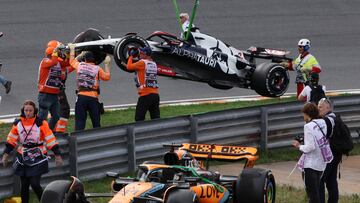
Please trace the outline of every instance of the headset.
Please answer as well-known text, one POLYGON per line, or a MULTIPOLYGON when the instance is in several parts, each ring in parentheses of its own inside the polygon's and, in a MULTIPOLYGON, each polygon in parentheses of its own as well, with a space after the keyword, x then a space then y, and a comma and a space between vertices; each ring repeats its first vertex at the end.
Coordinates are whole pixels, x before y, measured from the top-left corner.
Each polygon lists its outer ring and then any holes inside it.
POLYGON ((308 51, 310 48, 310 46, 309 45, 305 45, 304 47, 304 51, 308 51))
POLYGON ((24 103, 22 109, 21 107, 21 112, 20 116, 23 117, 25 117, 24 108, 25 105, 29 105, 33 106, 34 110, 34 115, 36 116, 38 112, 38 108, 37 108, 35 103, 34 102, 30 100, 26 100, 24 103))

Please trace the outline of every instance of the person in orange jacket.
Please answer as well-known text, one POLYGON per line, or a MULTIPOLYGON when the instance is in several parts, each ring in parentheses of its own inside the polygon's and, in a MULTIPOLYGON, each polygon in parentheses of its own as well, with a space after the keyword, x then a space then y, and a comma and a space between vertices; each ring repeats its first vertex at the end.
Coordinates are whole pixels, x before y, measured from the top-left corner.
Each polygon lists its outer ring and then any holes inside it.
POLYGON ((40 201, 43 190, 40 184, 41 176, 49 171, 47 151, 52 150, 55 155, 55 162, 58 167, 62 166, 63 162, 57 141, 46 121, 36 116, 37 110, 35 103, 32 101, 29 100, 25 101, 21 110, 20 118, 14 121, 12 128, 7 137, 6 146, 3 153, 2 160, 4 167, 8 166, 9 154, 16 148, 16 160, 14 164, 15 174, 20 176, 21 184, 21 199, 23 203, 29 203, 29 187, 30 185, 40 201))
POLYGON ((76 70, 76 81, 78 89, 77 90, 77 98, 75 106, 75 129, 76 131, 85 129, 85 127, 87 116, 88 111, 94 128, 100 127, 100 104, 98 99, 100 92, 99 79, 106 81, 110 80, 110 56, 106 56, 104 61, 105 67, 105 71, 99 66, 95 64, 95 59, 93 53, 89 51, 87 52, 83 52, 75 58, 75 44, 68 44, 70 51, 70 64, 72 68, 76 70), (80 62, 79 59, 83 57, 85 62, 80 62))
MULTIPOLYGON (((54 131, 55 135, 65 133, 67 128, 68 122, 69 117, 70 119, 70 107, 65 90, 65 85, 69 71, 70 67, 69 54, 67 53, 62 53, 65 51, 61 51, 64 59, 60 62, 61 68, 61 81, 62 85, 59 92, 58 97, 59 102, 60 106, 60 117, 55 126, 54 131)), ((58 47, 58 49, 65 48, 65 46, 60 42, 56 40, 52 40, 48 42, 47 46, 50 47, 58 47)))
POLYGON ((47 119, 48 113, 50 110, 51 118, 49 124, 50 129, 53 130, 59 118, 60 111, 60 107, 58 99, 58 95, 62 86, 61 77, 62 69, 65 69, 60 65, 64 60, 60 56, 59 50, 53 46, 48 46, 45 51, 45 56, 42 60, 39 66, 38 81, 38 93, 39 91, 38 98, 39 108, 38 117, 43 119, 47 119))
POLYGON ((158 92, 157 69, 157 64, 152 60, 151 55, 151 51, 150 47, 146 47, 138 49, 129 49, 129 56, 127 64, 127 69, 131 71, 135 71, 135 81, 139 96, 136 108, 135 121, 141 121, 145 120, 146 112, 149 111, 151 119, 155 119, 160 118, 160 110, 159 106, 160 98, 158 92), (140 56, 140 60, 133 64, 133 58, 140 56))

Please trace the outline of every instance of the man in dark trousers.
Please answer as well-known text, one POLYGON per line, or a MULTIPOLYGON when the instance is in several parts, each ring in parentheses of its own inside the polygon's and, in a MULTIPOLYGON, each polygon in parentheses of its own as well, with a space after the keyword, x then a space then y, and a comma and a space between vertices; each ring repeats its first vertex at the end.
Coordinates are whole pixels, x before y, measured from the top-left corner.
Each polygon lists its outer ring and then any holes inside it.
POLYGON ((70 52, 70 66, 76 70, 77 95, 77 98, 75 106, 75 130, 77 131, 86 129, 85 128, 87 116, 88 111, 92 122, 93 128, 101 127, 100 122, 100 105, 98 99, 100 92, 100 79, 106 81, 110 80, 110 56, 106 56, 104 61, 105 67, 105 71, 99 66, 95 64, 95 59, 93 53, 89 51, 75 58, 75 44, 69 44, 70 52), (83 56, 85 62, 80 62, 79 58, 83 56))
MULTIPOLYGON (((61 84, 60 91, 58 95, 59 102, 60 106, 60 117, 56 124, 54 129, 53 132, 57 135, 65 133, 68 124, 68 120, 70 117, 70 107, 65 90, 65 85, 68 73, 68 69, 70 68, 69 59, 69 53, 65 53, 60 52, 63 56, 63 61, 60 62, 61 67, 61 84)), ((50 47, 54 47, 58 49, 65 48, 65 46, 60 42, 56 40, 52 40, 48 42, 47 46, 50 47)))
POLYGON ((158 92, 157 71, 157 67, 156 63, 152 60, 151 55, 151 51, 150 47, 146 47, 138 49, 130 49, 129 52, 130 57, 128 58, 127 69, 131 71, 135 71, 135 81, 139 96, 136 108, 135 121, 141 121, 145 120, 145 116, 147 111, 149 111, 151 119, 160 118, 160 111, 159 106, 160 98, 158 92), (140 56, 140 60, 134 63, 133 62, 133 58, 135 58, 140 56))
POLYGON ((61 80, 61 73, 64 66, 60 66, 63 60, 59 51, 55 46, 48 46, 45 51, 45 56, 42 60, 39 66, 38 81, 38 93, 39 91, 38 98, 39 108, 38 117, 42 119, 47 119, 48 113, 50 110, 51 118, 49 124, 50 129, 53 130, 56 124, 59 119, 60 109, 60 105, 58 100, 58 96, 60 89, 62 85, 61 80))
MULTIPOLYGON (((320 197, 321 203, 325 203, 325 184, 328 191, 328 203, 337 203, 339 198, 338 182, 337 181, 338 166, 341 161, 342 157, 342 154, 339 154, 335 153, 332 149, 333 156, 333 160, 329 163, 326 166, 326 168, 322 176, 320 186, 320 197)), ((332 104, 330 100, 326 98, 324 98, 319 101, 318 106, 320 116, 324 118, 327 117, 331 124, 332 125, 327 128, 331 129, 332 133, 335 125, 335 120, 334 122, 335 115, 332 111, 332 104)))

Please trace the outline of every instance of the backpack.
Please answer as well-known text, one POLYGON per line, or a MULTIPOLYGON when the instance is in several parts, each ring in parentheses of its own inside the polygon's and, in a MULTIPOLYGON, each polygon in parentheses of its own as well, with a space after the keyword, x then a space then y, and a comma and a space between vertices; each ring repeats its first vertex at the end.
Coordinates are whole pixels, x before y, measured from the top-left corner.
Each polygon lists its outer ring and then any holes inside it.
MULTIPOLYGON (((329 138, 330 146, 331 149, 334 154, 341 155, 343 154, 348 156, 350 152, 353 148, 353 141, 351 135, 351 133, 348 127, 343 121, 339 115, 336 115, 336 117, 331 116, 334 120, 335 123, 332 134, 329 138)), ((327 124, 328 123, 330 122, 329 118, 326 118, 325 120, 327 124)))
POLYGON ((323 90, 322 85, 315 85, 317 86, 310 85, 309 87, 311 88, 310 97, 310 102, 317 104, 318 104, 319 100, 326 97, 325 92, 323 90))

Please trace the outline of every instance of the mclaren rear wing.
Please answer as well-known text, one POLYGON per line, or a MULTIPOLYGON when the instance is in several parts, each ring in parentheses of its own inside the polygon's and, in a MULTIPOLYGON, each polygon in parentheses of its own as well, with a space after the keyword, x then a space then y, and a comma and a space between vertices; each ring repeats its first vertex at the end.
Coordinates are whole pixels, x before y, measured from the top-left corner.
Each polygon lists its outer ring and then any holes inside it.
POLYGON ((257 149, 253 147, 235 146, 226 145, 206 144, 199 144, 183 143, 180 149, 185 150, 191 153, 193 157, 197 159, 218 160, 226 160, 230 161, 241 160, 246 160, 245 167, 252 167, 258 158, 257 153, 257 149))

